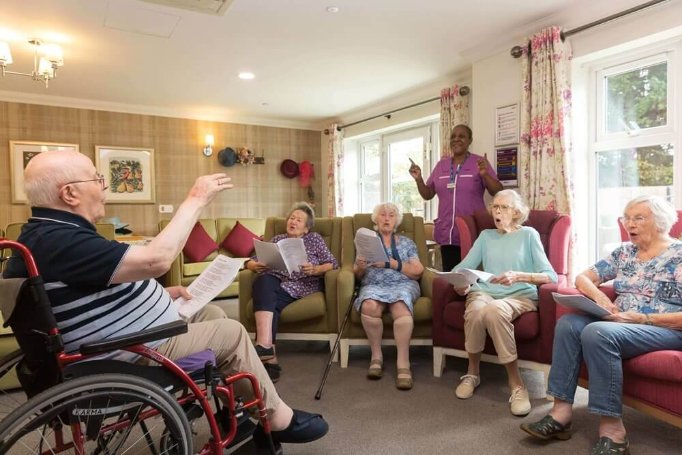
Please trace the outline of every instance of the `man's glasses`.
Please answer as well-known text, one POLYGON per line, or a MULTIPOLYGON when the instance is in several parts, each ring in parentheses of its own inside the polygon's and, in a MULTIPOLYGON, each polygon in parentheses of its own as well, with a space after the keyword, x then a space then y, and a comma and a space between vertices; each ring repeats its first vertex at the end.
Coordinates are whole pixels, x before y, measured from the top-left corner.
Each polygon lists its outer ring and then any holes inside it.
POLYGON ((620 223, 624 226, 626 226, 631 222, 636 225, 640 225, 645 222, 648 218, 648 217, 643 216, 639 215, 634 217, 624 216, 619 218, 620 223))
POLYGON ((506 212, 512 209, 512 206, 506 205, 493 204, 489 205, 491 211, 496 211, 498 210, 502 212, 506 212))
POLYGON ((99 173, 96 173, 96 178, 92 179, 73 181, 65 183, 64 186, 66 185, 80 183, 91 182, 95 181, 99 182, 100 186, 102 190, 106 189, 106 186, 105 177, 99 173))

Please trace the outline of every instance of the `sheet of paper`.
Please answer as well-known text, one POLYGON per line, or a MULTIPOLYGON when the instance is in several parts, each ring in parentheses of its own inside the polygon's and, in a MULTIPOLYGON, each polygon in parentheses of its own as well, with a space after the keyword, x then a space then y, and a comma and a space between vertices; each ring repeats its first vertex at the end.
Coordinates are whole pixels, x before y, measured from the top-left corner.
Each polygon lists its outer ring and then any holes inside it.
POLYGON ((581 310, 587 313, 601 318, 602 317, 611 314, 608 310, 602 307, 592 300, 582 295, 564 295, 553 292, 552 294, 555 301, 556 302, 564 306, 581 310))
POLYGON ((364 257, 368 263, 381 262, 387 262, 389 260, 380 238, 375 231, 365 228, 361 228, 357 230, 354 241, 357 256, 364 257))
POLYGON ((276 245, 278 246, 289 273, 290 274, 301 269, 299 268, 308 262, 307 254, 304 243, 303 238, 288 238, 279 241, 276 245))
POLYGON ((429 268, 432 271, 439 277, 443 278, 455 287, 460 288, 464 288, 475 283, 479 280, 483 281, 487 281, 495 275, 487 272, 471 269, 462 268, 449 272, 442 272, 429 268))
POLYGON ((193 299, 187 300, 180 296, 175 302, 179 304, 178 312, 183 319, 187 320, 212 300, 233 282, 244 263, 244 259, 237 259, 222 255, 218 255, 204 270, 187 288, 193 299))
POLYGON ((285 263, 279 248, 276 243, 262 241, 254 238, 254 244, 257 260, 272 269, 276 270, 287 271, 287 267, 285 263))

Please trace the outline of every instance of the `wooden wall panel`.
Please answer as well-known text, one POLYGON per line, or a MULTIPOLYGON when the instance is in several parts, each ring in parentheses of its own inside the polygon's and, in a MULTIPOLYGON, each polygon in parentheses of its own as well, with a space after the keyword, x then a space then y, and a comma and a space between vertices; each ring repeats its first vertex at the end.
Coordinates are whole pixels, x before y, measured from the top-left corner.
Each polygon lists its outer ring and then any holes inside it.
POLYGON ((202 215, 206 217, 232 216, 243 217, 283 216, 294 202, 307 199, 307 191, 298 185, 298 179, 286 179, 279 171, 282 160, 288 158, 298 162, 308 160, 313 163, 316 177, 313 181, 313 188, 319 200, 324 175, 320 167, 321 134, 315 131, 213 122, 101 111, 4 102, 0 102, 0 226, 4 227, 7 223, 24 220, 31 214, 27 206, 11 203, 9 164, 9 140, 77 143, 81 152, 94 160, 95 145, 155 148, 156 204, 107 204, 107 216, 118 216, 137 233, 151 235, 156 233, 158 220, 170 217, 158 212, 158 204, 172 204, 176 210, 198 175, 225 171, 231 178, 236 187, 220 195, 202 215), (226 146, 247 146, 258 156, 265 154, 265 165, 222 167, 217 160, 218 151, 226 146), (213 134, 215 138, 214 155, 208 159, 201 154, 205 134, 213 134))

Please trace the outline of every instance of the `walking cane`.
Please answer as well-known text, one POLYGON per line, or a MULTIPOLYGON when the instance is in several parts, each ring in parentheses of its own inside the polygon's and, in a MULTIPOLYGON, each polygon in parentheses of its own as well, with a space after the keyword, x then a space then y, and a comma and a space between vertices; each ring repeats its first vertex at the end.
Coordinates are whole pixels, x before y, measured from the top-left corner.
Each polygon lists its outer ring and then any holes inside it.
POLYGON ((319 386, 315 395, 315 399, 318 400, 321 398, 322 391, 326 382, 336 352, 337 352, 340 341, 340 339, 350 317, 351 312, 353 308, 353 304, 359 291, 359 285, 356 285, 341 326, 327 363, 319 386))

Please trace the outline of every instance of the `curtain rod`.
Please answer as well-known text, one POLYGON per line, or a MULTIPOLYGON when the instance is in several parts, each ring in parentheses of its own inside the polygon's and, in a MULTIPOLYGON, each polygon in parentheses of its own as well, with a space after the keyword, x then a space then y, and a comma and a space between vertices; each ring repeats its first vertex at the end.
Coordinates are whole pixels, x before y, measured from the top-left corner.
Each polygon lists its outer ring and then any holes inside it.
MULTIPOLYGON (((340 131, 345 128, 349 127, 371 120, 382 117, 387 117, 385 118, 390 119, 393 113, 408 109, 431 102, 441 99, 441 97, 439 96, 412 104, 407 106, 402 107, 380 114, 347 124, 343 125, 337 125, 337 131, 340 131)), ((467 86, 462 86, 459 90, 459 94, 462 96, 467 96, 470 92, 470 88, 467 86)), ((324 132, 325 135, 329 135, 330 133, 329 129, 325 129, 324 132)))
MULTIPOLYGON (((652 0, 650 1, 614 14, 587 24, 561 33, 561 39, 564 40, 565 38, 602 24, 618 19, 625 16, 648 8, 670 0, 652 0)), ((516 45, 510 50, 510 54, 515 58, 519 58, 523 54, 523 50, 522 46, 516 45)))

